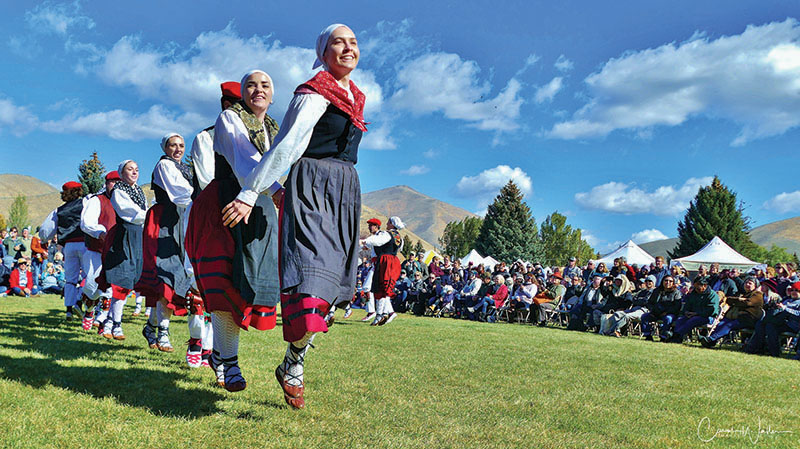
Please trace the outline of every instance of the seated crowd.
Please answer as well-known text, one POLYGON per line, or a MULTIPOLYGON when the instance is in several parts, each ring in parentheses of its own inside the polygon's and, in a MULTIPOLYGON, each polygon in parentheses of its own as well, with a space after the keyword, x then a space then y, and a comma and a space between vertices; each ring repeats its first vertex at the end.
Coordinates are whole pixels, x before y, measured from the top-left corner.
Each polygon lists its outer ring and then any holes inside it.
POLYGON ((37 233, 31 233, 30 228, 23 228, 20 234, 15 226, 8 229, 0 230, 0 272, 0 297, 9 295, 22 296, 32 296, 42 293, 63 294, 65 279, 62 255, 55 240, 44 242, 40 240, 37 233))
MULTIPOLYGON (((745 352, 779 356, 787 338, 794 344, 800 328, 800 280, 793 264, 779 264, 774 267, 742 273, 737 269, 720 269, 719 265, 700 266, 697 275, 690 281, 685 269, 679 266, 667 267, 662 257, 657 257, 653 264, 640 267, 629 265, 624 258, 617 259, 609 270, 603 263, 589 262, 581 267, 573 256, 565 267, 550 267, 518 261, 508 266, 504 262, 491 267, 481 265, 462 266, 460 260, 434 257, 428 265, 424 261, 424 252, 403 261, 392 304, 397 312, 490 322, 526 322, 540 326, 555 323, 577 331, 587 331, 609 336, 639 333, 645 340, 680 343, 693 334, 704 347, 712 347, 737 332, 743 337, 750 336, 742 347, 745 352)), ((371 269, 371 261, 366 258, 359 267, 359 286, 364 285, 371 269)), ((360 289, 355 301, 368 294, 368 288, 360 289)))

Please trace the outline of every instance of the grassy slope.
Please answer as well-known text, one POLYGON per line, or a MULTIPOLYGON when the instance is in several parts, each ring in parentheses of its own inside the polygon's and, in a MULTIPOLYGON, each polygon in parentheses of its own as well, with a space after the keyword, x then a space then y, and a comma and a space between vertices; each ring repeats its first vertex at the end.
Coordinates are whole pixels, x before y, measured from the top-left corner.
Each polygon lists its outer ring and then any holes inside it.
MULTIPOLYGON (((138 333, 144 320, 126 318, 123 325, 130 337, 125 342, 110 342, 61 321, 60 300, 53 296, 29 300, 0 298, 0 446, 7 447, 352 447, 742 447, 751 445, 741 436, 731 436, 703 446, 696 435, 699 421, 709 415, 713 428, 758 428, 758 420, 776 430, 792 430, 793 434, 761 435, 763 447, 798 447, 800 427, 796 419, 798 363, 719 350, 603 337, 548 328, 402 316, 389 326, 374 329, 353 319, 337 323, 331 332, 318 339, 307 360, 307 410, 296 412, 286 409, 272 372, 285 351, 279 330, 242 333, 240 362, 250 387, 244 392, 231 394, 211 386, 211 371, 186 369, 181 351, 166 355, 148 349, 138 333)), ((180 349, 187 336, 185 318, 173 319, 173 343, 180 349)))

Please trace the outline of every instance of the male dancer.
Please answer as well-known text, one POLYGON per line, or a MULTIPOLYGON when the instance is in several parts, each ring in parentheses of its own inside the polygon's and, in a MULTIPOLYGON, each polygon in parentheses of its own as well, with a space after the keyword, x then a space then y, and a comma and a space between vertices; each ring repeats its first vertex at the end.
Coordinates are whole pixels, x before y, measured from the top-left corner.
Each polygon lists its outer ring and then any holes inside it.
POLYGON ((371 291, 376 299, 376 316, 371 325, 383 325, 393 321, 396 315, 391 304, 391 298, 395 295, 394 288, 400 273, 400 262, 396 255, 403 245, 403 239, 399 234, 398 230, 404 228, 404 224, 398 216, 392 216, 387 224, 387 231, 380 231, 380 221, 375 218, 368 220, 369 229, 372 235, 364 240, 364 247, 372 252, 375 263, 375 272, 373 279, 371 291))
POLYGON ((83 329, 87 331, 91 329, 95 313, 94 308, 98 303, 100 297, 110 298, 110 293, 104 296, 95 280, 102 270, 102 255, 104 240, 109 231, 116 225, 116 215, 110 199, 115 183, 121 179, 117 171, 112 171, 105 176, 105 189, 97 194, 89 196, 85 199, 80 217, 80 228, 85 235, 86 250, 82 259, 86 281, 83 288, 83 300, 86 310, 82 324, 83 329))
POLYGON ((61 198, 65 203, 51 212, 42 224, 39 231, 42 240, 47 241, 57 235, 59 244, 63 245, 64 267, 66 284, 64 292, 64 303, 66 310, 66 321, 72 320, 74 308, 79 302, 81 295, 79 287, 81 280, 81 264, 86 247, 84 241, 84 235, 80 227, 81 212, 83 208, 82 186, 79 182, 70 181, 62 185, 61 198))

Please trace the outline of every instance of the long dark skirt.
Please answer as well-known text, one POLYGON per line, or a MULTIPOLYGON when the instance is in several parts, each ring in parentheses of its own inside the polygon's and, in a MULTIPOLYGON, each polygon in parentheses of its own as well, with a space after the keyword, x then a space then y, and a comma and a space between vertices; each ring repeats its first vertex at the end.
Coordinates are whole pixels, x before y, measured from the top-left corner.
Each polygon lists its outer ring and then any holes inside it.
POLYGON ((221 209, 234 199, 239 190, 238 183, 233 179, 213 180, 198 196, 193 203, 186 232, 186 250, 192 264, 199 289, 208 311, 226 311, 231 313, 237 325, 245 329, 252 326, 260 330, 272 329, 276 322, 275 311, 280 291, 277 262, 278 256, 278 221, 277 214, 270 198, 264 195, 259 195, 246 225, 243 220, 232 229, 223 225, 221 209))
POLYGON ((331 158, 317 159, 303 157, 293 165, 287 178, 281 225, 281 287, 283 293, 305 295, 322 299, 331 305, 350 301, 355 290, 359 248, 359 223, 361 208, 361 195, 359 178, 353 163, 331 158))
POLYGON ((148 210, 143 233, 143 270, 140 278, 136 285, 136 290, 145 296, 149 307, 155 306, 159 298, 165 298, 169 308, 173 309, 176 315, 181 316, 187 314, 188 308, 186 297, 191 285, 191 280, 186 272, 183 262, 184 254, 182 238, 182 220, 177 207, 173 204, 157 204, 148 210))
POLYGON ((112 285, 131 290, 141 275, 143 263, 142 254, 142 226, 129 223, 118 218, 117 223, 106 237, 103 258, 103 269, 97 284, 104 290, 112 285))

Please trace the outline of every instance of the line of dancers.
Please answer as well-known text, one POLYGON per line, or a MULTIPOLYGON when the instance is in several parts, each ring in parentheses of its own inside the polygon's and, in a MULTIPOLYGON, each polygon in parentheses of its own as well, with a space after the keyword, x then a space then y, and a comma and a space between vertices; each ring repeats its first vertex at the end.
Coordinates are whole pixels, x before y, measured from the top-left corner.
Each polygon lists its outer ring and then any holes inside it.
POLYGON ((67 287, 64 301, 68 318, 80 303, 87 309, 82 326, 89 331, 107 303, 108 311, 101 325, 103 334, 113 339, 123 340, 122 307, 133 290, 144 296, 150 312, 142 334, 151 348, 172 353, 169 328, 171 315, 188 315, 190 337, 185 358, 190 367, 210 366, 218 385, 233 393, 247 388, 245 374, 238 362, 240 330, 275 328, 277 303, 281 303, 282 329, 287 348, 274 373, 286 403, 295 408, 305 407, 304 365, 308 350, 318 333, 328 331, 327 315, 338 305, 348 304, 354 295, 359 250, 371 249, 379 264, 374 286, 381 320, 388 323, 395 318, 389 299, 400 268, 396 254, 403 243, 396 231, 404 226, 397 216, 391 219, 386 231, 370 230, 373 235, 363 242, 358 241, 362 194, 355 166, 362 134, 367 130, 363 114, 366 97, 349 77, 361 58, 356 35, 346 25, 334 24, 322 31, 316 41, 316 60, 313 68, 322 67, 313 77, 296 88, 281 125, 267 113, 277 89, 267 71, 251 70, 238 82, 222 83, 221 110, 215 124, 196 135, 191 147, 191 166, 182 162, 186 140, 178 133, 168 133, 161 141, 162 156, 151 175, 156 204, 148 209, 144 193, 138 185, 139 171, 135 160, 126 160, 107 176, 103 192, 81 199, 79 183, 69 182, 62 187, 63 205, 52 212, 40 230, 45 238, 57 234, 64 247, 67 287), (284 186, 277 179, 289 169, 284 186), (86 283, 79 289, 81 272, 85 275, 86 283))

